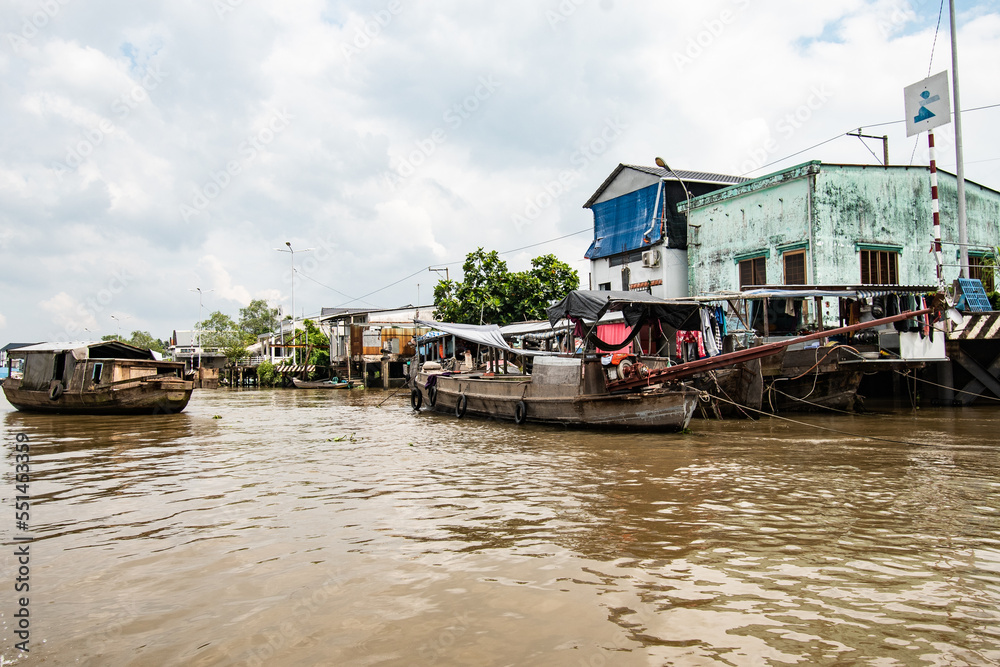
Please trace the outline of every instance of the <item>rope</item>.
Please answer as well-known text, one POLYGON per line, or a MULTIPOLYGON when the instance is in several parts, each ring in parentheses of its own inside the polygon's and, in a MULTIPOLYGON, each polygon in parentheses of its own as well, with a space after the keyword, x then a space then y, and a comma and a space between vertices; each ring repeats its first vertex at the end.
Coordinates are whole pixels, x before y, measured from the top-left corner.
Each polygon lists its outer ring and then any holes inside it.
POLYGON ((949 389, 957 393, 966 394, 980 398, 987 399, 993 401, 1000 402, 1000 398, 993 396, 959 389, 938 383, 922 378, 894 369, 894 372, 905 377, 913 377, 917 381, 940 388, 949 389))
POLYGON ((409 384, 404 384, 399 387, 388 396, 376 405, 375 407, 379 408, 380 407, 393 396, 398 393, 401 389, 409 387, 409 384))
MULTIPOLYGON (((743 406, 747 409, 765 416, 802 426, 809 427, 819 430, 845 435, 857 438, 884 442, 917 446, 939 446, 926 443, 891 439, 855 433, 847 431, 817 425, 773 414, 760 410, 743 406)), ((723 400, 727 402, 732 402, 717 396, 716 400, 723 400)))
POLYGON ((931 77, 931 71, 933 66, 933 62, 936 43, 939 32, 943 12, 944 0, 942 0, 939 9, 939 14, 932 44, 930 59, 928 70, 927 77, 931 77))
MULTIPOLYGON (((933 65, 934 55, 942 17, 943 13, 944 0, 941 0, 941 3, 939 7, 939 14, 932 43, 928 68, 927 77, 930 77, 933 65)), ((919 140, 919 136, 916 137, 909 164, 912 165, 919 140)))
POLYGON ((813 407, 841 414, 851 415, 855 415, 855 413, 823 405, 808 401, 803 398, 796 397, 783 392, 775 388, 773 383, 769 387, 769 392, 772 391, 786 397, 786 398, 804 403, 813 407))
POLYGON ((743 406, 731 399, 718 382, 717 376, 715 371, 710 371, 709 373, 713 380, 717 389, 721 394, 725 395, 729 402, 733 403, 747 419, 753 420, 753 417, 743 410, 743 406))

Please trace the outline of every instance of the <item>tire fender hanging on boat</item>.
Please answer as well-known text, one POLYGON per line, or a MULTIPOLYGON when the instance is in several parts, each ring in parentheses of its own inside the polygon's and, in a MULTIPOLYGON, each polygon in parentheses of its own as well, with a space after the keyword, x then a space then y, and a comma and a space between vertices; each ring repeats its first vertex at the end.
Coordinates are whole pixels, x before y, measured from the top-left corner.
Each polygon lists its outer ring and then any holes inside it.
POLYGON ((461 418, 465 415, 467 407, 467 396, 464 394, 460 394, 457 399, 455 410, 455 414, 457 418, 461 418))
POLYGON ((514 415, 514 420, 516 424, 523 424, 526 419, 527 415, 526 405, 523 400, 519 401, 515 404, 514 415))
POLYGON ((434 407, 436 404, 437 392, 437 388, 436 384, 431 386, 428 390, 428 403, 430 407, 434 407))
POLYGON ((411 390, 411 406, 415 411, 419 411, 422 405, 422 401, 423 399, 422 394, 419 389, 415 388, 411 390))
POLYGON ((63 384, 59 381, 54 381, 50 387, 49 394, 48 393, 49 400, 56 400, 63 394, 64 390, 63 384))

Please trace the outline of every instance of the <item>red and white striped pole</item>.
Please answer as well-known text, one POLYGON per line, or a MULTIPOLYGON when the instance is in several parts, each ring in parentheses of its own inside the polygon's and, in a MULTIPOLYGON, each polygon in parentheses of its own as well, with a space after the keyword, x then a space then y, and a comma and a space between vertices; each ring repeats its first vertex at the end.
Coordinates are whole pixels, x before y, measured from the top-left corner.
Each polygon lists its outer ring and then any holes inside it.
POLYGON ((932 129, 928 133, 931 188, 934 240, 932 250, 935 255, 937 273, 938 287, 944 287, 942 266, 943 262, 942 251, 939 202, 935 150, 934 135, 932 129))

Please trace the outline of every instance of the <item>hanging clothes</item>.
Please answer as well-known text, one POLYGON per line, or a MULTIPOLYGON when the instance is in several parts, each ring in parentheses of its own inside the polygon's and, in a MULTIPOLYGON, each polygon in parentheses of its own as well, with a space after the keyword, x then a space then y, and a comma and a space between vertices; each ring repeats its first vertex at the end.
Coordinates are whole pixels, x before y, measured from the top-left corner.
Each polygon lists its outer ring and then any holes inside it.
POLYGON ((707 357, 703 341, 702 331, 676 331, 676 356, 683 360, 687 360, 687 356, 685 353, 685 344, 691 344, 696 347, 697 358, 707 357))
POLYGON ((721 306, 715 306, 715 316, 720 328, 720 335, 724 338, 727 334, 727 323, 724 311, 721 306))
POLYGON ((705 308, 700 309, 701 331, 704 343, 704 349, 702 352, 703 356, 706 351, 708 356, 717 356, 719 353, 719 349, 716 343, 716 340, 712 325, 711 309, 705 308))

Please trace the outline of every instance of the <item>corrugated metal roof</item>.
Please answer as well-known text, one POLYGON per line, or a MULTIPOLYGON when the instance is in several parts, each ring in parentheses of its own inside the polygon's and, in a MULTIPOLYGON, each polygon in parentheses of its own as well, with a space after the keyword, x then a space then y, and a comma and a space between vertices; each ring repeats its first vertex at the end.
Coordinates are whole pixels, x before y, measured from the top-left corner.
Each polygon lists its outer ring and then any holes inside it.
POLYGON ((87 348, 102 342, 88 341, 72 341, 70 342, 58 342, 50 343, 48 342, 25 346, 18 349, 19 352, 62 352, 76 349, 87 348))
POLYGON ((632 165, 621 163, 615 169, 601 185, 584 205, 583 208, 590 208, 607 188, 624 169, 631 169, 671 181, 681 180, 685 183, 704 183, 724 185, 733 185, 742 183, 750 179, 737 176, 698 171, 680 170, 668 170, 655 166, 651 167, 638 165, 632 165))
POLYGON ((325 307, 321 308, 320 320, 330 320, 355 315, 369 315, 369 321, 376 322, 393 322, 412 321, 412 314, 419 310, 428 313, 432 312, 434 308, 433 304, 429 305, 419 306, 408 305, 396 308, 331 308, 325 307))
POLYGON ((668 170, 658 167, 650 167, 638 165, 620 165, 670 180, 675 180, 679 179, 685 182, 696 182, 731 185, 741 183, 751 179, 738 176, 697 171, 681 170, 668 170))
POLYGON ((77 350, 95 350, 98 354, 95 358, 113 358, 150 359, 154 358, 152 351, 146 349, 138 348, 120 341, 74 341, 72 342, 48 342, 31 345, 11 350, 9 354, 18 357, 28 353, 59 353, 77 350))
POLYGON ((0 352, 5 352, 16 349, 30 346, 36 343, 9 343, 1 348, 0 347, 0 352))

